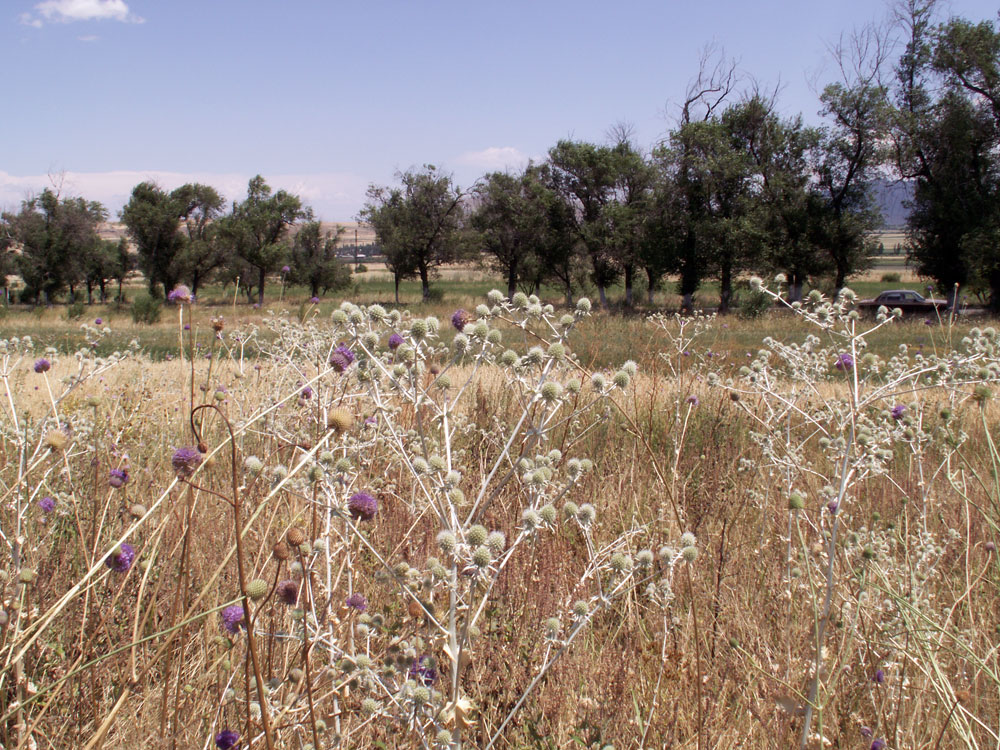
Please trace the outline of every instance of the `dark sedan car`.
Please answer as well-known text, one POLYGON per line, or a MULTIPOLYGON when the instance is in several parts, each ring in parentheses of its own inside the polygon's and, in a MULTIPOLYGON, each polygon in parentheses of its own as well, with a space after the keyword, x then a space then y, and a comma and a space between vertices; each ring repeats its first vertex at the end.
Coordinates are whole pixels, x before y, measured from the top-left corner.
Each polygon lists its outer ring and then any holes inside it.
POLYGON ((876 299, 861 300, 858 304, 859 308, 874 311, 883 305, 890 310, 897 308, 901 309, 904 314, 911 313, 929 313, 947 308, 948 302, 942 299, 926 298, 917 292, 910 290, 890 290, 882 292, 876 299))

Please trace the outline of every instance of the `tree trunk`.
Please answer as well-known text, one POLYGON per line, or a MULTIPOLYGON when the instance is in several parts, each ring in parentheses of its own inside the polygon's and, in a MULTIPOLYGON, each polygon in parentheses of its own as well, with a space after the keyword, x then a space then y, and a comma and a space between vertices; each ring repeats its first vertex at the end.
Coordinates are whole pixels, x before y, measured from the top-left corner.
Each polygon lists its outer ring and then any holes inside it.
POLYGON ((606 288, 602 285, 598 286, 599 298, 600 303, 601 307, 606 309, 608 306, 606 292, 606 288))
POLYGON ((425 303, 430 296, 429 277, 429 269, 425 266, 421 266, 419 270, 422 288, 422 299, 425 303))
POLYGON ((624 268, 625 298, 625 305, 630 308, 633 306, 633 282, 634 266, 631 264, 626 264, 624 268))
POLYGON ((266 276, 265 269, 259 269, 259 274, 258 303, 263 307, 264 297, 264 292, 265 282, 266 276))
POLYGON ((87 304, 92 306, 93 302, 93 297, 92 293, 93 289, 93 282, 89 280, 86 282, 87 292, 87 304))
POLYGON ((790 282, 788 290, 788 302, 796 302, 801 301, 803 292, 803 280, 799 274, 793 273, 790 276, 790 282))
POLYGON ((726 314, 729 312, 732 295, 732 267, 727 263, 722 265, 720 283, 720 297, 719 314, 726 314))
POLYGON ((508 285, 508 298, 511 298, 516 293, 517 287, 517 276, 516 267, 513 263, 508 270, 507 287, 508 285))
POLYGON ((394 272, 395 301, 398 306, 399 303, 399 292, 400 278, 399 274, 394 272))

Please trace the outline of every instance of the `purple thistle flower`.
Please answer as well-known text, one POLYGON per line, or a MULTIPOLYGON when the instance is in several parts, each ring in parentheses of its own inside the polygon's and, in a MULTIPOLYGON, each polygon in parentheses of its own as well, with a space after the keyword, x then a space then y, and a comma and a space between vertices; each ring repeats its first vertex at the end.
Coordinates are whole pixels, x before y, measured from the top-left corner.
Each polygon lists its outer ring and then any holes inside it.
POLYGON ((865 738, 871 738, 873 734, 872 730, 866 726, 862 726, 860 729, 861 736, 865 738))
POLYGON ((835 515, 839 509, 839 505, 838 501, 834 500, 830 500, 826 506, 827 509, 831 515, 835 515))
POLYGON ((697 396, 693 394, 687 397, 686 402, 687 403, 693 406, 697 406, 699 404, 699 400, 697 396))
POLYGON ((356 520, 368 521, 374 517, 378 509, 378 504, 376 499, 370 495, 364 492, 360 492, 351 496, 348 501, 348 509, 352 517, 356 520))
POLYGON ((38 503, 39 508, 44 512, 48 513, 52 512, 55 508, 56 504, 55 500, 51 497, 48 496, 41 499, 38 503))
POLYGON ((129 543, 122 543, 117 550, 111 553, 105 561, 106 566, 118 573, 125 573, 130 569, 135 557, 135 550, 129 543))
POLYGON ((892 408, 891 413, 892 418, 897 421, 901 419, 904 415, 906 410, 906 405, 898 404, 892 408))
POLYGON ((885 750, 887 744, 884 739, 880 738, 876 738, 870 745, 870 750, 885 750))
POLYGON ((359 593, 354 593, 345 600, 345 605, 359 612, 364 612, 367 608, 367 600, 365 596, 359 593))
POLYGON ((191 328, 190 324, 184 324, 184 325, 183 329, 186 331, 190 331, 191 329, 191 328))
POLYGON ((880 668, 881 669, 877 669, 871 680, 877 684, 883 684, 885 681, 885 674, 884 670, 880 668))
POLYGON ((838 370, 848 372, 852 370, 854 366, 854 359, 850 354, 842 353, 835 358, 834 367, 838 370))
POLYGON ((97 318, 95 321, 95 325, 102 325, 103 323, 103 322, 102 318, 97 318))
POLYGON ((286 265, 284 265, 280 271, 284 274, 288 274, 291 270, 290 266, 286 265))
POLYGON ((471 316, 463 309, 458 309, 453 314, 451 318, 451 324, 457 331, 462 332, 465 327, 471 320, 471 316))
POLYGON ((319 304, 320 302, 320 298, 316 296, 314 296, 310 298, 310 303, 313 304, 319 304))
POLYGON ((128 469, 120 469, 116 468, 111 470, 109 474, 109 485, 116 489, 122 488, 129 480, 128 469))
POLYGON ((34 364, 34 371, 39 374, 47 372, 51 367, 51 363, 48 359, 44 358, 39 358, 34 364))
POLYGON ((339 344, 330 356, 329 363, 337 373, 343 373, 355 360, 354 354, 345 344, 339 344))
POLYGON ((240 737, 239 733, 233 730, 226 729, 215 735, 215 743, 219 750, 230 750, 236 746, 240 737))
POLYGON ((191 302, 193 298, 190 289, 185 285, 179 285, 172 290, 167 296, 167 300, 172 303, 187 303, 191 302))
POLYGON ((293 606, 297 602, 298 592, 298 584, 292 580, 285 580, 278 584, 276 588, 276 595, 279 600, 289 606, 293 606))
POLYGON ((301 390, 300 394, 303 399, 308 400, 312 398, 314 392, 312 388, 308 386, 306 386, 301 390))
POLYGON ((984 546, 986 551, 989 553, 992 553, 996 551, 996 544, 992 541, 987 541, 984 546))
POLYGON ((437 678, 437 671, 431 659, 428 655, 422 655, 411 667, 408 674, 408 677, 427 687, 433 685, 437 678))
POLYGON ((221 615, 223 627, 230 633, 234 634, 238 632, 242 626, 245 614, 243 607, 240 605, 232 605, 225 608, 221 611, 221 615))
POLYGON ((404 343, 404 339, 397 333, 393 333, 388 340, 388 346, 390 350, 395 350, 404 343))
POLYGON ((185 478, 190 477, 202 462, 203 458, 199 450, 195 447, 183 447, 176 450, 173 455, 171 461, 175 472, 178 477, 185 478))

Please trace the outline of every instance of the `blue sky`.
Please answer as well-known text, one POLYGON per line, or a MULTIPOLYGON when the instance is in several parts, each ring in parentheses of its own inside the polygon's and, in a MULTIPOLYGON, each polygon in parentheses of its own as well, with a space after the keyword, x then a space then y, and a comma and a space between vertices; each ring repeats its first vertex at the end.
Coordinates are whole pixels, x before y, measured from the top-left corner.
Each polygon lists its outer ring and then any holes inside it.
MULTIPOLYGON (((352 3, 323 0, 0 0, 0 64, 6 72, 0 128, 0 208, 14 208, 25 196, 61 178, 62 191, 101 201, 116 213, 137 181, 153 178, 169 189, 192 179, 213 184, 231 199, 241 197, 249 177, 261 172, 273 187, 297 191, 325 220, 350 220, 358 213, 368 183, 392 184, 395 172, 430 162, 454 173, 457 184, 466 188, 485 172, 539 158, 561 137, 600 141, 615 122, 632 123, 638 143, 649 148, 667 133, 705 45, 714 42, 766 87, 782 81, 781 109, 816 121, 817 90, 836 77, 827 45, 859 25, 887 17, 887 6, 877 0, 711 0, 707 2, 552 0, 495 2, 488 0, 358 0, 352 3)), ((997 19, 998 2, 952 0, 944 12, 977 20, 997 19)))

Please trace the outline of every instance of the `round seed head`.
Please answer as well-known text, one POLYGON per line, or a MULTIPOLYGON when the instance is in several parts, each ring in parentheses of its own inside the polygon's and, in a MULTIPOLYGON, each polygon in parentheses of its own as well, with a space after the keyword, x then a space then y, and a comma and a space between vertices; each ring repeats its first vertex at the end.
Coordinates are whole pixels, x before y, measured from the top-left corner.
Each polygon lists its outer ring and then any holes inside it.
POLYGON ((328 413, 327 420, 327 424, 328 428, 338 434, 341 434, 347 431, 352 427, 354 419, 352 414, 343 408, 335 408, 328 413))
POLYGON ((556 522, 557 514, 556 510, 552 504, 546 504, 539 510, 539 514, 544 522, 548 524, 552 524, 556 522))
POLYGON ((620 574, 630 571, 632 567, 632 560, 626 555, 617 551, 611 557, 609 563, 610 566, 613 571, 620 574))
POLYGON ((292 547, 297 547, 305 541, 306 536, 304 531, 298 527, 291 527, 286 533, 286 537, 288 544, 292 547))
POLYGON ((584 600, 577 600, 573 605, 572 610, 574 615, 579 618, 586 617, 589 612, 589 604, 584 600))
POLYGON ((805 501, 801 494, 797 493, 792 493, 789 497, 788 504, 789 510, 802 510, 805 506, 805 501))
POLYGON ((690 546, 694 546, 696 543, 696 538, 694 534, 690 532, 685 532, 680 539, 680 543, 682 547, 690 546))
POLYGON ((456 546, 456 540, 455 535, 451 532, 443 529, 437 536, 437 542, 442 551, 448 554, 452 553, 456 546))
POLYGON ((689 563, 693 563, 696 559, 698 555, 698 551, 697 547, 691 546, 687 546, 682 549, 682 555, 685 562, 689 563))
POLYGON ((582 525, 586 526, 592 523, 596 516, 596 510, 592 504, 587 503, 580 506, 577 515, 578 520, 582 525))
POLYGON ((480 546, 475 549, 472 556, 473 563, 479 568, 484 568, 488 567, 492 559, 492 555, 488 547, 484 546, 480 546))
POLYGON ((579 509, 576 503, 571 501, 567 501, 563 506, 562 510, 564 517, 571 519, 576 517, 579 509))
POLYGON ((470 528, 467 533, 467 540, 470 546, 477 547, 485 544, 488 536, 487 530, 484 526, 476 524, 470 528))
POLYGON ((257 601, 264 598, 268 590, 268 585, 266 581, 262 579, 255 579, 247 584, 247 594, 252 600, 257 601))
POLYGON ((499 556, 504 551, 506 544, 505 535, 499 531, 492 531, 487 535, 486 544, 495 556, 499 556))

